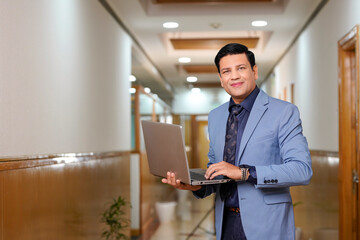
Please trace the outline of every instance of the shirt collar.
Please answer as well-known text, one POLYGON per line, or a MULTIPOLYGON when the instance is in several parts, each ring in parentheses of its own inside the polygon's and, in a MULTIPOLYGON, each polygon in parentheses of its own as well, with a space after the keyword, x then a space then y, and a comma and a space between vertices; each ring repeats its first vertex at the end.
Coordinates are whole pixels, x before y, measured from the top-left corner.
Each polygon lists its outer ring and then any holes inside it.
MULTIPOLYGON (((241 106, 249 112, 250 112, 257 96, 260 91, 258 87, 256 86, 254 90, 244 99, 244 101, 239 104, 241 106)), ((229 108, 229 113, 232 106, 236 105, 232 98, 233 97, 230 97, 229 108)))

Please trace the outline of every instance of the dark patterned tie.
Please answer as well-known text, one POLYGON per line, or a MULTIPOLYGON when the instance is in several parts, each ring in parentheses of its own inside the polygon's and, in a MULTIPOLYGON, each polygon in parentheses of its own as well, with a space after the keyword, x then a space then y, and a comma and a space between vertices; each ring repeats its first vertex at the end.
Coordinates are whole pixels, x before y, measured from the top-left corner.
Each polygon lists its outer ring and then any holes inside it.
MULTIPOLYGON (((231 164, 235 165, 235 160, 237 140, 238 122, 237 118, 236 116, 241 112, 243 108, 239 105, 235 105, 231 107, 231 108, 227 123, 226 129, 225 144, 223 156, 224 161, 225 161, 231 164)), ((228 182, 230 183, 221 184, 220 191, 220 196, 223 201, 227 198, 231 196, 236 190, 236 186, 237 186, 236 182, 228 182)))

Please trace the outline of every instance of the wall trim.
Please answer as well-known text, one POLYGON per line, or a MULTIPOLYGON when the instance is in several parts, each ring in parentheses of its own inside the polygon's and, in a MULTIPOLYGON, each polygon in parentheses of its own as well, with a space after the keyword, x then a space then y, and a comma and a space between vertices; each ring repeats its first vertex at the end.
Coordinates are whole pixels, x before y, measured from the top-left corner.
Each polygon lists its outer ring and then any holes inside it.
POLYGON ((126 156, 130 156, 131 151, 109 151, 107 152, 100 152, 78 153, 66 153, 43 155, 32 155, 13 157, 4 157, 0 158, 0 171, 28 168, 61 164, 65 164, 83 162, 91 160, 100 160, 106 158, 122 157, 126 156))
POLYGON ((333 151, 317 150, 310 150, 310 152, 311 156, 328 157, 334 157, 339 158, 339 152, 333 151))

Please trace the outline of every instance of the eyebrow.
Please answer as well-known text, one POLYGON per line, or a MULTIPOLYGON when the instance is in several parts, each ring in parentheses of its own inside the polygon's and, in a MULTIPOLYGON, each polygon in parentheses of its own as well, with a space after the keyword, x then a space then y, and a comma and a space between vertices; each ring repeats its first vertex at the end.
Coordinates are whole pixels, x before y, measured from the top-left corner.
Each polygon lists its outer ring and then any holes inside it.
MULTIPOLYGON (((246 67, 249 65, 245 64, 238 64, 240 65, 236 65, 235 67, 246 66, 246 67)), ((226 68, 222 68, 221 71, 228 70, 232 68, 230 67, 224 67, 226 68)))

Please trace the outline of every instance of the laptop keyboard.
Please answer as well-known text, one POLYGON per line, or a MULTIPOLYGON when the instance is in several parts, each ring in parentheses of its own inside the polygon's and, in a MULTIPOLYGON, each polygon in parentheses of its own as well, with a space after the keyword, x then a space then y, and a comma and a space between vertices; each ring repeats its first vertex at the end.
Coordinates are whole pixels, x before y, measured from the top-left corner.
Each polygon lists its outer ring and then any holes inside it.
POLYGON ((190 176, 192 180, 206 180, 204 176, 205 175, 197 172, 195 172, 190 170, 190 176))

